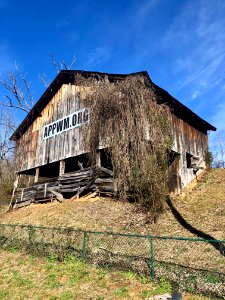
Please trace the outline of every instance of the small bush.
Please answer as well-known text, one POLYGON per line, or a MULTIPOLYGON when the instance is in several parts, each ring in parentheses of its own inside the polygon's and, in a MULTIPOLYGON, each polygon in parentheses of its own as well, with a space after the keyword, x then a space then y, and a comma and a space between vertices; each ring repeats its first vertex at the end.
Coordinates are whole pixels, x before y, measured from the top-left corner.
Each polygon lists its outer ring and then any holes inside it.
POLYGON ((0 184, 1 188, 0 193, 0 210, 6 206, 9 205, 12 194, 13 188, 13 184, 15 180, 15 173, 14 166, 12 161, 2 160, 0 160, 0 184))

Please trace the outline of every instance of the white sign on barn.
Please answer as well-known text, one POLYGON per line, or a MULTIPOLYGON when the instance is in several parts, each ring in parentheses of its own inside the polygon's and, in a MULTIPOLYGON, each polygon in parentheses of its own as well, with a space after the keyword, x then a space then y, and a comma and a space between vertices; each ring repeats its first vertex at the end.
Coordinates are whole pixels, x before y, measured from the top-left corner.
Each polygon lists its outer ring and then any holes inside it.
POLYGON ((61 133, 77 127, 79 127, 89 121, 89 110, 85 108, 71 114, 66 116, 66 117, 59 119, 51 123, 44 126, 43 131, 43 138, 44 140, 52 137, 61 133))

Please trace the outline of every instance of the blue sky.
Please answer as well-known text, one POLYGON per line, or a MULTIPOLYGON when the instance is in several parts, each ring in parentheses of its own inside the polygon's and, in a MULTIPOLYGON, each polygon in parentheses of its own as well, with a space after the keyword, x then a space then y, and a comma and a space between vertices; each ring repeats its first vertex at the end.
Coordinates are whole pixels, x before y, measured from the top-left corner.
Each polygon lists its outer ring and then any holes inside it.
MULTIPOLYGON (((36 100, 40 97, 45 88, 38 78, 45 72, 50 81, 56 76, 56 72, 50 62, 48 52, 52 53, 57 60, 64 60, 69 64, 73 55, 77 58, 73 69, 79 69, 117 73, 126 73, 147 70, 152 80, 220 130, 225 128, 225 5, 225 1, 219 0, 122 0, 96 0, 32 1, 0 0, 0 77, 4 78, 6 72, 12 69, 15 61, 23 68, 32 87, 36 100)), ((25 115, 21 114, 17 116, 21 119, 25 115)), ((3 93, 0 89, 0 98, 3 93)))

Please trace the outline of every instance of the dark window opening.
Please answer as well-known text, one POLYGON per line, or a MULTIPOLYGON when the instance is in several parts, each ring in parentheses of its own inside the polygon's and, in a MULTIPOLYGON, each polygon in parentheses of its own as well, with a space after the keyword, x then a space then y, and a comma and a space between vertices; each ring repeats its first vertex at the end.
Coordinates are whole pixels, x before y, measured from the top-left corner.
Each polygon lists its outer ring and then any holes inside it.
POLYGON ((76 192, 62 192, 63 197, 66 199, 70 199, 78 193, 76 192))
POLYGON ((105 148, 107 149, 100 150, 101 166, 108 169, 113 170, 113 168, 111 156, 111 150, 109 148, 105 148))
POLYGON ((180 154, 172 150, 167 150, 167 157, 168 167, 170 167, 174 162, 180 155, 180 154))
POLYGON ((85 154, 83 154, 78 156, 65 159, 65 173, 68 173, 80 170, 83 168, 87 168, 89 164, 89 160, 87 155, 85 154))
POLYGON ((32 169, 26 170, 19 173, 21 175, 33 175, 34 177, 36 169, 34 168, 32 169))
POLYGON ((46 165, 42 166, 39 167, 39 177, 40 179, 37 181, 41 181, 41 178, 43 179, 46 178, 51 178, 58 177, 59 175, 59 161, 51 163, 50 163, 46 165))
POLYGON ((192 154, 186 152, 186 162, 187 168, 192 168, 191 163, 192 165, 191 159, 193 156, 194 155, 190 155, 192 154))

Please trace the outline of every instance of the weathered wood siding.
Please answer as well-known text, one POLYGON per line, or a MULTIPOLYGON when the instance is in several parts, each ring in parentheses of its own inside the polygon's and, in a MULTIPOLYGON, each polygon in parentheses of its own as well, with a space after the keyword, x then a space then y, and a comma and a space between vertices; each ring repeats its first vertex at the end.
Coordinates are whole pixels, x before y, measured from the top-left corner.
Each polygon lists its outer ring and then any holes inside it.
MULTIPOLYGON (((58 91, 41 113, 40 117, 37 118, 24 134, 17 142, 17 152, 18 172, 20 172, 75 156, 79 155, 85 152, 82 146, 82 127, 75 128, 47 139, 43 140, 43 129, 45 125, 55 121, 72 113, 81 109, 79 102, 79 87, 70 84, 64 85, 58 91)), ((187 168, 186 153, 203 158, 206 149, 208 145, 208 136, 172 114, 171 114, 171 121, 174 139, 173 150, 180 154, 178 159, 170 166, 169 184, 171 188, 172 193, 180 192, 195 176, 194 172, 192 168, 187 168)))
POLYGON ((171 119, 174 141, 172 149, 176 152, 180 154, 179 156, 170 168, 170 176, 169 180, 170 192, 175 193, 179 192, 189 183, 197 176, 192 168, 187 168, 186 152, 203 160, 204 160, 205 151, 207 150, 208 146, 208 136, 172 114, 171 115, 172 119, 171 119))
POLYGON ((70 157, 78 155, 84 152, 81 146, 82 128, 80 127, 67 131, 53 137, 43 140, 43 129, 45 125, 64 117, 80 109, 79 102, 79 87, 72 85, 62 85, 62 86, 41 113, 40 117, 35 120, 22 137, 18 140, 16 153, 18 166, 18 172, 26 170, 64 159, 70 157))

